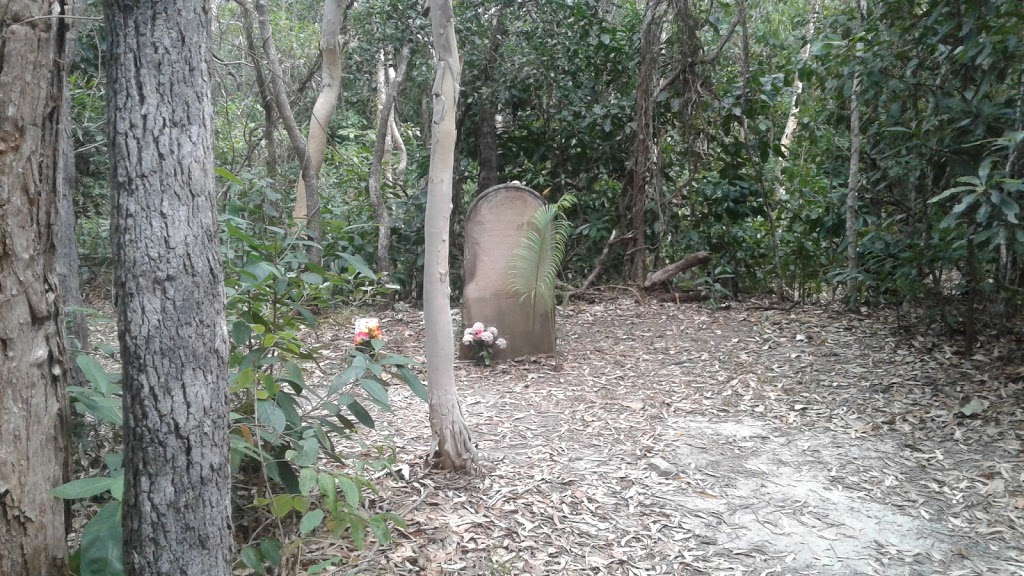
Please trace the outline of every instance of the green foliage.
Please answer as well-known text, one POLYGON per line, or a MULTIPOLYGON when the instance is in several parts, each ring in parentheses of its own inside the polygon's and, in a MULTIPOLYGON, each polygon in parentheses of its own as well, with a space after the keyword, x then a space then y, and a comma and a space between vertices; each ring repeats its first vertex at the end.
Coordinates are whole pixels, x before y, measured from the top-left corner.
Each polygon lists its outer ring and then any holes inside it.
POLYGON ((570 223, 562 216, 562 211, 575 203, 575 197, 566 194, 558 203, 542 206, 532 216, 530 225, 519 245, 511 255, 509 273, 509 290, 520 297, 520 301, 529 301, 534 310, 539 306, 546 309, 554 305, 555 289, 565 252, 565 246, 567 238, 572 229, 570 223))
MULTIPOLYGON (((381 339, 349 350, 340 370, 325 387, 308 383, 303 365, 318 361, 318 350, 305 343, 300 333, 317 325, 316 311, 326 311, 341 302, 351 306, 376 301, 391 291, 360 257, 339 253, 330 268, 309 262, 306 249, 310 244, 297 233, 267 226, 259 227, 236 216, 226 215, 221 218, 226 271, 227 319, 231 346, 230 367, 231 420, 230 447, 237 536, 255 544, 242 548, 240 562, 260 574, 281 563, 283 555, 295 553, 297 543, 321 527, 339 538, 343 533, 361 548, 370 534, 384 544, 390 541, 390 526, 403 526, 402 520, 393 514, 370 514, 363 505, 364 494, 376 490, 362 472, 389 467, 394 459, 386 450, 378 450, 377 460, 366 461, 347 455, 341 446, 353 443, 358 426, 375 426, 366 401, 386 412, 391 411, 388 389, 395 384, 407 386, 424 401, 427 393, 416 372, 417 364, 409 358, 387 352, 381 339), (275 519, 255 531, 245 532, 249 517, 275 519)), ((124 489, 120 454, 107 450, 101 475, 77 479, 54 490, 54 496, 101 505, 99 511, 86 525, 77 558, 81 575, 123 574, 120 555, 120 504, 124 489)), ((119 433, 122 425, 120 377, 107 373, 97 359, 82 353, 76 360, 90 385, 69 388, 72 406, 92 426, 119 433)))

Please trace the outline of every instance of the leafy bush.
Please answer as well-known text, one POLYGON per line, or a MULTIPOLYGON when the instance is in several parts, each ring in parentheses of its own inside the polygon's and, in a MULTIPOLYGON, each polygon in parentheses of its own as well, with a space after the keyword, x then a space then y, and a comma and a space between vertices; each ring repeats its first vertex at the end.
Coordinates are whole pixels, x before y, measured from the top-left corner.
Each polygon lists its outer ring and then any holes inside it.
MULTIPOLYGON (((230 443, 236 540, 243 542, 239 563, 261 575, 301 548, 294 545, 321 526, 337 537, 346 534, 358 548, 364 547, 368 532, 382 542, 390 541, 390 525, 403 526, 402 519, 391 513, 369 514, 362 506, 364 493, 375 490, 362 471, 388 468, 394 459, 384 450, 376 461, 363 462, 346 455, 337 443, 351 438, 359 425, 372 428, 375 424, 364 403, 370 402, 389 412, 388 388, 397 383, 408 386, 419 398, 426 399, 426 390, 416 374, 414 360, 385 351, 382 339, 372 339, 367 347, 350 349, 326 390, 307 383, 303 363, 317 362, 319 351, 303 342, 301 332, 316 325, 315 311, 329 309, 343 294, 348 305, 378 300, 390 291, 359 257, 340 253, 337 261, 347 263, 337 272, 307 261, 308 241, 298 239, 299 233, 265 226, 258 235, 252 223, 232 215, 221 217, 226 273, 227 319, 231 344, 230 371, 231 424, 230 443)), ((103 472, 65 484, 54 491, 55 496, 83 501, 82 512, 99 508, 82 529, 79 549, 72 555, 76 573, 83 576, 122 575, 120 505, 124 488, 120 454, 109 449, 95 467, 103 472)), ((90 385, 69 388, 71 402, 83 422, 76 428, 83 437, 93 428, 118 436, 122 425, 120 376, 107 373, 98 361, 86 353, 76 359, 90 385)), ((86 448, 99 457, 97 445, 86 448)))

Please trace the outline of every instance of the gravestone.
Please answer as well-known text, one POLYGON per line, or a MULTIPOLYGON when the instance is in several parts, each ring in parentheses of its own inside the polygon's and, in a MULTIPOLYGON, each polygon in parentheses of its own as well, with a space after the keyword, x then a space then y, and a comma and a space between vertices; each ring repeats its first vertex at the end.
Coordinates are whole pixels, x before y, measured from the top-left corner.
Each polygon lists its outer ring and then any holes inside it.
MULTIPOLYGON (((539 304, 535 308, 527 299, 520 303, 520 295, 512 293, 507 286, 511 257, 518 247, 536 211, 546 203, 538 193, 517 183, 495 185, 478 196, 467 212, 465 228, 464 276, 465 282, 462 313, 463 324, 468 327, 477 322, 496 327, 508 344, 507 349, 495 351, 494 359, 499 360, 530 354, 553 354, 555 341, 552 310, 539 304)), ((460 359, 472 358, 473 347, 462 345, 459 352, 460 359)))

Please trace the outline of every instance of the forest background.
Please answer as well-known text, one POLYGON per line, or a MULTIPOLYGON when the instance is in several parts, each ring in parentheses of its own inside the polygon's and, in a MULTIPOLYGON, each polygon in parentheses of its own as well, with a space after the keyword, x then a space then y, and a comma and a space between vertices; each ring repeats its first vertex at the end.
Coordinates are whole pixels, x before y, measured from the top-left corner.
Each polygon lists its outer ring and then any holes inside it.
MULTIPOLYGON (((719 301, 757 295, 783 302, 832 302, 857 313, 866 307, 890 307, 905 328, 942 334, 970 353, 989 336, 1019 338, 1024 289, 1024 230, 1019 219, 1024 193, 1024 6, 1014 0, 930 1, 889 0, 655 1, 548 0, 528 2, 457 2, 454 6, 462 63, 450 234, 453 302, 461 289, 462 220, 476 194, 502 181, 521 181, 553 203, 569 193, 577 199, 564 213, 572 225, 560 281, 568 292, 603 284, 662 291, 671 282, 679 297, 719 301), (711 265, 684 276, 651 282, 651 273, 703 251, 711 255, 711 265)), ((256 393, 236 413, 282 424, 263 449, 286 451, 297 472, 266 465, 237 420, 232 437, 236 473, 245 474, 244 457, 260 461, 259 473, 307 500, 259 499, 279 519, 296 512, 301 534, 333 518, 332 528, 386 539, 390 517, 369 516, 358 509, 359 482, 346 489, 347 503, 310 516, 311 492, 326 490, 319 476, 300 473, 318 451, 334 444, 307 430, 277 393, 283 382, 302 387, 301 363, 315 357, 297 336, 324 309, 422 299, 434 60, 430 51, 430 23, 420 3, 392 0, 267 3, 215 2, 211 62, 221 251, 225 262, 234 392, 269 386, 273 403, 256 393), (275 373, 260 362, 271 357, 284 368, 275 373), (253 333, 275 337, 256 347, 253 333), (336 97, 329 115, 317 112, 336 97)), ((68 83, 76 186, 72 197, 78 267, 61 258, 68 284, 105 294, 112 256, 106 101, 109 32, 100 20, 100 2, 78 5, 68 83)), ((72 389, 72 401, 96 421, 116 425, 117 380, 84 354, 85 379, 72 389)), ((284 530, 260 540, 254 523, 241 559, 253 569, 280 559, 284 530)), ((87 349, 83 301, 71 301, 72 331, 87 349)), ((394 356, 395 378, 419 387, 409 359, 394 356)), ((340 427, 373 422, 354 398, 340 427)), ((386 393, 363 384, 370 400, 387 405, 386 393)), ((106 472, 116 478, 119 463, 105 459, 106 472)))

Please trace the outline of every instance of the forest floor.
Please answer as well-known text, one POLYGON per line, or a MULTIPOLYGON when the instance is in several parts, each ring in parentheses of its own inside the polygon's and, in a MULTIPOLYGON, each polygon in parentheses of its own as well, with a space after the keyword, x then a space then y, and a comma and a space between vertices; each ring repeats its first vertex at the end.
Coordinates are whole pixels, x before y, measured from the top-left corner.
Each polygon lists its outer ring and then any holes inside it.
MULTIPOLYGON (((1020 351, 989 342, 984 353, 964 360, 949 345, 901 333, 886 319, 858 317, 813 307, 778 310, 739 304, 724 310, 616 298, 559 308, 560 371, 551 358, 514 361, 487 368, 459 362, 455 370, 462 406, 478 447, 483 473, 473 477, 423 470, 430 439, 426 405, 403 387, 392 388, 393 414, 374 413, 378 429, 360 434, 368 457, 374 444, 391 445, 404 474, 378 477, 381 493, 371 504, 377 509, 399 512, 409 523, 390 546, 371 546, 361 553, 325 540, 310 547, 314 555, 354 557, 356 562, 337 573, 371 574, 760 574, 995 575, 1024 573, 1024 369, 1005 360, 1020 351)), ((422 359, 422 312, 408 308, 380 314, 389 349, 422 359)), ((330 320, 310 338, 326 346, 328 358, 342 356, 352 334, 347 317, 330 320)))

